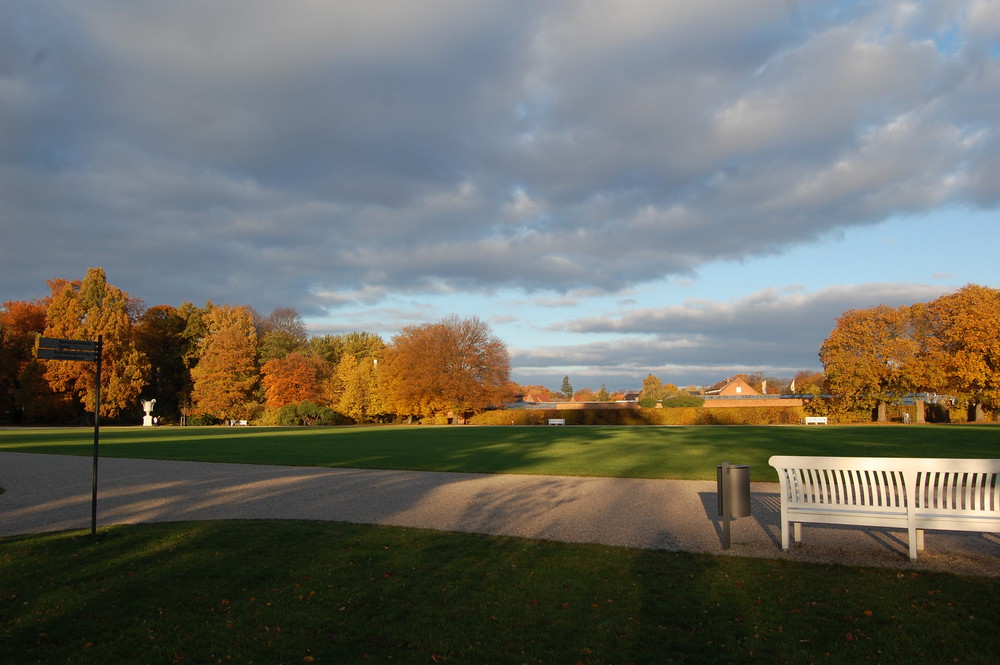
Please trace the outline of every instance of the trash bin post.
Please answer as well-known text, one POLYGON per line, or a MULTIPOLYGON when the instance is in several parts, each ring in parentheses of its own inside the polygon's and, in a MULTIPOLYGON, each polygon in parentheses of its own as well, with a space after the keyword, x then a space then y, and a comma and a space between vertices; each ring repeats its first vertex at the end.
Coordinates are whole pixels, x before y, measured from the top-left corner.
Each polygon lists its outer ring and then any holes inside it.
POLYGON ((731 544, 731 526, 732 512, 731 508, 729 476, 730 470, 728 461, 724 461, 720 470, 721 482, 719 483, 720 487, 720 497, 723 519, 723 549, 728 550, 731 544))

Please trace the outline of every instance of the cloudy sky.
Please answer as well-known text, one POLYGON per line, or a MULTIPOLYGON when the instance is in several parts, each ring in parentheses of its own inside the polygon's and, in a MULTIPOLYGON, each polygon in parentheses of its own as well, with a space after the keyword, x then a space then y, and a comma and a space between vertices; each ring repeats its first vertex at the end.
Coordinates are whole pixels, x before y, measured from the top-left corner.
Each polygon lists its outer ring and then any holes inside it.
POLYGON ((1000 288, 998 213, 1000 186, 1000 2, 991 0, 909 2, 581 0, 175 0, 132 3, 107 0, 3 0, 0 11, 0 301, 44 296, 49 278, 81 279, 89 266, 102 266, 113 283, 149 305, 212 302, 298 309, 315 334, 368 330, 389 338, 402 327, 456 314, 486 320, 511 350, 515 380, 558 388, 565 373, 576 387, 636 388, 649 371, 673 384, 712 383, 740 371, 782 376, 819 367, 817 351, 839 314, 850 308, 926 301, 971 282, 1000 288))

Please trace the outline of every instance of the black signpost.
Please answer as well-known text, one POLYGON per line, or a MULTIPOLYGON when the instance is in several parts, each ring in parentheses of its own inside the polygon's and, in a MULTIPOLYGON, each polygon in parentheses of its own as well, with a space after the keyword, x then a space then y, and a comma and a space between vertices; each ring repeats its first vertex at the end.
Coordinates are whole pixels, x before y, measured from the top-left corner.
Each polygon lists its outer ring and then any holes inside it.
POLYGON ((103 347, 103 336, 99 335, 97 341, 48 338, 44 337, 40 338, 37 353, 37 358, 51 360, 62 360, 96 362, 96 386, 94 420, 94 437, 93 456, 91 529, 92 535, 96 535, 97 511, 97 489, 99 446, 99 436, 101 380, 101 363, 103 347))

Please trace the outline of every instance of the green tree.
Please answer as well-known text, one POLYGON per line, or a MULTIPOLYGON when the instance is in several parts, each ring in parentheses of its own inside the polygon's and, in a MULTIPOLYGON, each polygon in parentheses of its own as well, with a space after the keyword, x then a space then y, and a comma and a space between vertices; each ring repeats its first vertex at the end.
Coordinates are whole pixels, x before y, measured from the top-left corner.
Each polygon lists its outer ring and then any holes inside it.
POLYGON ((681 394, 664 399, 661 405, 665 408, 698 407, 703 406, 705 400, 699 397, 691 395, 681 394))
POLYGON ((175 421, 180 415, 180 406, 189 399, 192 387, 190 373, 186 360, 191 352, 191 342, 185 335, 188 323, 183 310, 167 305, 149 307, 140 317, 135 327, 136 346, 149 360, 151 367, 151 379, 140 395, 145 399, 156 398, 155 413, 175 421))
POLYGON ((565 375, 563 379, 561 387, 559 392, 568 400, 572 399, 574 394, 574 390, 570 382, 568 375, 565 375))
MULTIPOLYGON (((52 300, 47 310, 45 336, 49 337, 95 341, 100 335, 103 339, 101 409, 101 416, 115 417, 123 409, 135 407, 142 390, 148 382, 150 368, 148 360, 137 348, 133 324, 142 309, 141 302, 130 298, 127 293, 109 284, 102 268, 90 268, 82 282, 68 282, 61 280, 49 282, 53 289, 52 300)), ((93 412, 96 398, 96 374, 92 363, 65 361, 46 361, 46 378, 53 390, 70 394, 77 398, 89 412, 93 412)))
POLYGON ((282 307, 274 310, 264 321, 262 327, 263 331, 260 337, 260 355, 262 364, 273 359, 283 358, 293 352, 300 351, 307 346, 307 334, 306 327, 300 315, 294 308, 282 307))

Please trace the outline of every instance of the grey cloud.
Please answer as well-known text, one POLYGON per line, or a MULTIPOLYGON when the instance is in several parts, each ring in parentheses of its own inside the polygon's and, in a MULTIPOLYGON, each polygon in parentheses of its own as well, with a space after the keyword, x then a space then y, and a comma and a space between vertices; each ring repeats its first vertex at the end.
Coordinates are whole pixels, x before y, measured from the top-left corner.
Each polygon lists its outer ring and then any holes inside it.
POLYGON ((930 301, 945 291, 937 286, 904 284, 867 284, 845 287, 831 287, 810 294, 796 288, 762 291, 732 302, 690 301, 678 306, 627 311, 617 316, 593 317, 568 321, 553 328, 573 334, 618 334, 622 339, 512 352, 518 372, 535 378, 559 373, 561 367, 578 367, 580 376, 619 377, 621 381, 631 377, 631 385, 651 372, 673 383, 711 384, 737 371, 754 372, 790 377, 800 370, 820 369, 818 354, 821 345, 845 310, 884 304, 895 306, 930 301))
POLYGON ((214 300, 317 312, 392 291, 436 293, 446 289, 615 292, 670 275, 690 274, 709 261, 775 253, 843 228, 948 205, 995 207, 1000 200, 995 123, 1000 107, 1000 70, 994 50, 997 12, 980 3, 863 3, 844 8, 839 2, 691 3, 459 2, 290 3, 185 1, 154 5, 11 0, 0 6, 0 212, 9 241, 0 244, 7 297, 33 297, 51 276, 77 277, 94 264, 149 303, 214 300))

